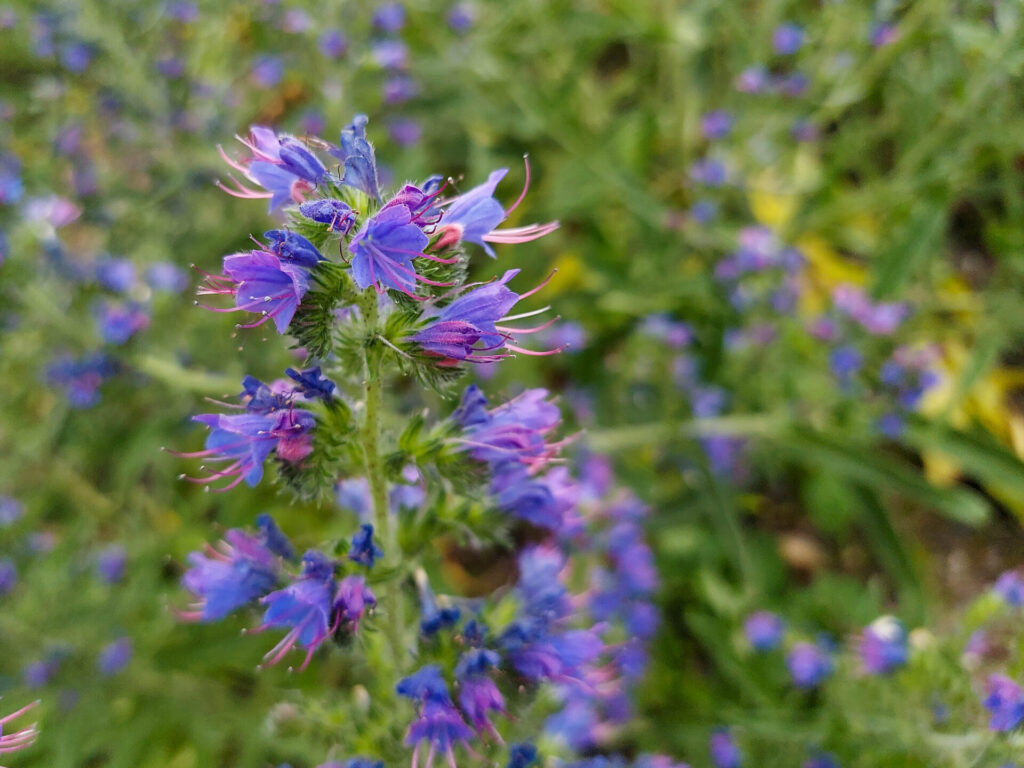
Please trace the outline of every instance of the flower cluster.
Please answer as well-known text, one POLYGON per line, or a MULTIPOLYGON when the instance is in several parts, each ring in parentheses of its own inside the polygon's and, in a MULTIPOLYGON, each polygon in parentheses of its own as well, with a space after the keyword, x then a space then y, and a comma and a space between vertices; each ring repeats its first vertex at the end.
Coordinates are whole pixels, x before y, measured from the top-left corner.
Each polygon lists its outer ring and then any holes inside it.
MULTIPOLYGON (((307 367, 271 384, 246 376, 235 412, 194 416, 210 430, 203 450, 182 455, 217 467, 193 482, 230 488, 261 483, 267 458, 276 457, 276 478, 303 498, 334 499, 342 511, 347 539, 307 550, 302 558, 268 515, 258 518, 256 531, 230 529, 219 544, 191 554, 181 583, 195 600, 179 617, 208 623, 242 610, 262 609, 262 620, 248 632, 278 632, 281 639, 264 655, 264 665, 277 664, 294 648, 305 652, 300 672, 329 640, 341 653, 374 661, 373 678, 361 681, 386 703, 379 717, 403 716, 402 698, 413 704, 403 729, 413 766, 501 745, 541 686, 549 687, 554 703, 545 709, 546 728, 571 752, 606 743, 630 715, 630 695, 646 668, 646 645, 658 627, 654 559, 644 540, 645 507, 633 497, 610 493, 610 466, 593 456, 584 464, 582 482, 575 481, 560 453, 570 440, 554 437, 562 417, 548 391, 534 388, 493 406, 477 385, 466 387, 453 414, 429 427, 426 414, 411 418, 389 412, 389 375, 408 374, 445 394, 467 363, 496 363, 518 355, 551 355, 564 348, 526 349, 520 338, 549 330, 554 322, 516 323, 547 310, 518 308, 548 282, 520 293, 512 290, 521 270, 507 269, 490 281, 468 282, 471 251, 497 258, 493 245, 528 242, 555 231, 557 223, 506 227, 529 187, 529 163, 522 195, 506 208, 494 196, 508 169, 494 170, 485 183, 459 194, 435 177, 388 192, 362 115, 341 131, 338 144, 252 127, 239 158, 220 151, 234 172, 222 187, 236 197, 267 200, 270 213, 285 217, 249 250, 224 256, 220 274, 206 273, 199 295, 228 297, 230 305, 210 309, 254 315, 241 329, 272 322, 305 352, 307 367), (511 589, 473 589, 478 598, 435 592, 431 584, 484 553, 507 565, 511 589), (589 591, 573 581, 569 560, 571 542, 595 562, 589 591), (409 423, 396 439, 391 426, 404 420, 409 423), (414 601, 420 608, 415 622, 405 607, 414 601), (361 624, 380 605, 367 629, 361 624)), ((537 750, 526 740, 508 749, 508 764, 525 768, 537 759, 537 750)), ((402 27, 400 7, 380 6, 375 23, 392 34, 402 27)), ((399 48, 392 39, 376 47, 383 66, 401 68, 399 48)))

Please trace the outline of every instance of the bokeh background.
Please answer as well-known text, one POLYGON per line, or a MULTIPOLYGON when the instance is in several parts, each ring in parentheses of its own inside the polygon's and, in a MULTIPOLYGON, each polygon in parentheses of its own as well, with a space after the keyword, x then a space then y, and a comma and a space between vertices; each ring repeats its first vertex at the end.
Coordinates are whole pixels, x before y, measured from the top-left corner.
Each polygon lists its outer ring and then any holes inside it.
MULTIPOLYGON (((515 199, 529 152, 534 180, 516 222, 561 220, 557 234, 499 256, 498 269, 521 267, 528 283, 558 268, 547 294, 564 321, 550 343, 571 343, 562 355, 476 372, 494 392, 544 385, 561 394, 569 423, 651 507, 650 536, 661 572, 662 626, 628 745, 708 765, 707 735, 716 724, 737 724, 759 738, 746 747, 752 765, 800 765, 808 741, 837 731, 844 765, 934 765, 899 761, 930 726, 909 724, 901 734, 841 715, 851 695, 899 711, 906 698, 881 690, 837 693, 831 703, 780 691, 778 669, 743 662, 739 627, 752 609, 782 609, 790 622, 843 637, 888 610, 912 626, 950 627, 962 605, 1021 557, 1024 478, 1024 110, 1024 7, 1013 1, 545 0, 405 0, 389 19, 372 2, 216 2, 204 0, 14 1, 0 6, 0 692, 8 704, 41 697, 45 738, 10 762, 16 766, 171 768, 317 763, 345 711, 344 671, 328 663, 313 676, 261 671, 239 637, 244 618, 201 628, 176 621, 183 556, 215 532, 269 512, 314 543, 330 522, 330 508, 298 506, 269 486, 213 495, 178 479, 182 462, 161 449, 194 450, 203 439, 188 419, 211 397, 231 395, 246 372, 269 380, 293 360, 260 329, 235 333, 232 319, 193 306, 197 275, 270 224, 262 203, 233 200, 213 185, 226 171, 215 150, 253 122, 332 140, 357 111, 370 115, 370 135, 390 184, 439 172, 466 189, 499 165, 512 168, 502 196, 515 199), (294 701, 324 690, 332 705, 318 722, 295 717, 294 701)), ((927 711, 931 687, 914 688, 927 711)))

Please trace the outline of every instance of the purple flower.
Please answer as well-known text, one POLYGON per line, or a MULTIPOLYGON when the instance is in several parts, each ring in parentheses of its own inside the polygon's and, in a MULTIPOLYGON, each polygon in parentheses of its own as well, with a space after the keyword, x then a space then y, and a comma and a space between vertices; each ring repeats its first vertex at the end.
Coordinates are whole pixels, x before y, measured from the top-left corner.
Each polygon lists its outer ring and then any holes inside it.
POLYGON ((833 672, 833 663, 828 653, 817 645, 805 642, 795 644, 787 656, 786 662, 794 683, 798 688, 807 689, 816 687, 833 672))
POLYGON ((710 738, 709 747, 713 763, 718 768, 742 768, 742 755, 729 729, 725 728, 719 728, 714 730, 710 738))
POLYGON ((344 34, 339 30, 335 29, 329 29, 322 33, 319 40, 320 51, 326 56, 333 59, 338 59, 344 56, 347 52, 349 44, 348 40, 344 34))
POLYGON ((372 569, 376 559, 384 556, 383 550, 374 543, 373 538, 374 527, 370 524, 362 524, 357 532, 353 537, 347 559, 372 569))
POLYGON ((884 616, 877 619, 866 628, 859 639, 858 651, 864 671, 868 674, 877 675, 887 674, 906 664, 909 654, 906 631, 899 620, 890 616, 884 616))
POLYGON ((705 158, 694 163, 690 168, 689 176, 696 182, 711 187, 722 187, 728 180, 728 171, 725 165, 722 161, 711 158, 705 158))
POLYGON ((334 563, 317 550, 308 550, 303 557, 301 575, 290 585, 264 596, 260 602, 268 606, 261 624, 256 631, 262 631, 271 628, 284 628, 288 630, 284 638, 263 657, 267 665, 277 664, 294 646, 308 650, 299 670, 305 670, 317 649, 337 627, 332 625, 335 598, 334 563))
POLYGON ((108 584, 113 584, 121 581, 124 576, 127 560, 127 552, 121 544, 112 544, 101 551, 96 557, 96 570, 101 579, 108 584))
POLYGON ((802 47, 804 39, 804 30, 798 25, 791 23, 786 23, 779 26, 774 30, 773 37, 773 47, 776 53, 783 55, 791 55, 795 53, 802 47))
POLYGON ((359 622, 366 612, 376 607, 377 603, 375 595, 365 583, 365 578, 361 575, 351 575, 342 579, 339 583, 333 606, 334 622, 337 627, 351 634, 357 632, 359 622))
POLYGON ((462 616, 459 607, 447 605, 439 606, 425 573, 418 571, 416 577, 421 609, 420 630, 424 635, 429 637, 437 634, 440 630, 454 627, 462 616))
POLYGON ((408 48, 403 41, 395 39, 387 39, 378 41, 372 44, 372 56, 377 65, 386 70, 398 70, 405 69, 408 63, 408 48))
POLYGON ((507 314, 515 304, 539 290, 545 283, 521 295, 508 289, 506 284, 519 273, 519 269, 507 270, 500 280, 490 282, 464 293, 440 309, 435 307, 423 313, 427 324, 408 340, 417 343, 429 354, 443 358, 447 361, 466 361, 478 363, 494 362, 508 357, 511 351, 536 356, 557 353, 561 348, 540 352, 525 349, 513 343, 516 334, 527 335, 547 330, 556 319, 527 329, 496 325, 500 322, 535 315, 536 311, 511 317, 507 314))
POLYGON ((47 379, 52 384, 63 386, 72 406, 78 408, 89 408, 99 400, 98 390, 103 381, 116 373, 116 364, 104 354, 96 353, 76 360, 67 356, 58 357, 47 367, 47 379))
POLYGON ((393 74, 385 80, 383 88, 383 97, 386 104, 395 105, 404 103, 418 96, 420 92, 420 88, 417 82, 412 78, 403 74, 393 74))
POLYGON ((146 273, 146 282, 154 291, 172 293, 181 293, 187 285, 188 281, 184 271, 175 265, 168 262, 157 262, 149 267, 146 273))
POLYGON ((872 46, 879 48, 889 45, 900 39, 900 30, 895 25, 882 22, 874 22, 869 29, 869 40, 872 46))
POLYGON ((239 160, 231 159, 222 148, 218 146, 221 157, 230 167, 242 174, 251 182, 263 188, 266 192, 250 189, 231 177, 234 188, 218 183, 219 188, 233 196, 245 199, 269 199, 269 213, 290 202, 301 203, 307 194, 329 176, 322 162, 297 139, 286 134, 278 135, 271 128, 255 125, 250 127, 249 138, 235 137, 253 153, 250 158, 239 160))
POLYGON ((260 514, 256 519, 256 524, 260 534, 261 543, 274 554, 287 560, 297 560, 295 551, 290 541, 277 525, 273 518, 267 514, 260 514))
POLYGON ((300 34, 309 30, 313 25, 313 20, 307 12, 302 9, 292 8, 285 11, 283 22, 283 27, 286 32, 293 34, 300 34))
POLYGON ((284 64, 280 56, 259 56, 254 62, 251 71, 252 77, 256 84, 268 89, 275 87, 282 80, 284 73, 284 64))
POLYGON ((405 9, 401 2, 386 2, 377 6, 374 12, 372 20, 374 27, 385 32, 394 33, 399 31, 405 26, 405 9))
POLYGON ((300 371, 289 367, 284 372, 296 385, 294 391, 309 400, 317 399, 330 403, 336 386, 334 382, 322 376, 320 365, 300 371))
POLYGON ((198 289, 198 295, 227 295, 235 297, 235 306, 231 308, 205 308, 220 312, 246 311, 259 314, 260 318, 252 323, 238 326, 246 328, 259 326, 271 318, 279 333, 285 333, 302 299, 309 287, 309 267, 291 262, 267 250, 253 250, 225 256, 223 260, 224 275, 207 275, 206 283, 198 289))
POLYGON ((364 289, 373 284, 381 294, 389 287, 409 295, 413 295, 417 280, 435 285, 439 284, 417 274, 412 265, 413 259, 426 256, 423 252, 429 241, 428 237, 413 221, 413 214, 406 205, 396 205, 383 208, 377 215, 367 221, 348 247, 352 255, 351 268, 353 278, 359 287, 364 289))
POLYGON ((96 307, 96 318, 99 325, 100 334, 105 343, 117 346, 125 344, 132 336, 148 327, 150 320, 149 315, 143 306, 134 303, 120 304, 103 302, 96 307))
POLYGON ((855 347, 849 345, 836 348, 830 353, 829 362, 832 372, 841 383, 848 384, 852 378, 860 369, 863 363, 863 357, 860 351, 855 347))
POLYGON ((17 583, 18 577, 18 572, 16 566, 10 559, 0 558, 0 596, 8 594, 13 590, 17 583))
POLYGON ((701 130, 705 139, 712 140, 723 138, 729 134, 733 126, 734 121, 731 114, 723 110, 717 110, 704 114, 701 118, 701 130))
POLYGON ((764 91, 768 83, 768 74, 766 69, 761 66, 755 66, 744 70, 737 78, 735 82, 735 86, 738 91, 745 93, 756 93, 764 91))
POLYGON ((461 34, 469 30, 476 20, 476 9, 470 2, 457 2, 449 11, 447 18, 448 25, 453 31, 461 34))
POLYGON ((745 622, 745 633, 748 641, 755 650, 760 651, 772 650, 779 646, 786 625, 779 616, 768 611, 759 611, 750 615, 745 622))
POLYGON ((133 645, 131 639, 127 637, 123 637, 106 646, 100 653, 97 663, 100 673, 105 676, 111 676, 125 667, 133 656, 133 645))
POLYGON ((560 411, 548 398, 546 389, 531 389, 490 410, 485 410, 486 400, 476 385, 472 385, 464 392, 461 404, 452 417, 463 428, 465 437, 460 441, 474 458, 495 467, 510 462, 535 468, 544 464, 554 454, 554 447, 548 444, 544 437, 560 423, 560 411))
POLYGON ((459 683, 459 704, 470 724, 479 732, 486 732, 497 736, 497 732, 490 720, 490 713, 495 712, 505 714, 505 700, 494 682, 488 675, 490 669, 497 667, 499 660, 498 654, 493 651, 480 648, 474 648, 462 654, 455 669, 455 675, 459 683))
POLYGON ((1009 605, 1013 607, 1019 607, 1024 606, 1024 576, 1019 569, 1013 569, 1005 572, 1000 575, 993 586, 993 591, 1009 605))
POLYGON ((394 119, 389 124, 389 135, 392 141, 401 146, 413 146, 419 142, 422 134, 422 128, 419 122, 409 119, 394 119))
POLYGON ((333 199, 319 199, 304 202, 300 204, 299 208, 302 215, 314 221, 321 223, 328 224, 331 230, 347 234, 356 220, 356 215, 349 205, 339 200, 333 199))
POLYGON ((441 676, 439 668, 433 665, 428 665, 398 683, 395 690, 401 695, 417 702, 417 717, 410 725, 405 738, 405 745, 414 747, 413 760, 416 764, 422 741, 429 744, 428 766, 434 754, 439 751, 445 754, 450 764, 455 765, 453 748, 455 744, 468 742, 473 736, 473 732, 467 725, 451 700, 447 686, 441 676))
POLYGON ((1024 692, 1018 684, 1006 676, 996 674, 989 676, 986 685, 987 695, 982 704, 991 712, 990 729, 994 731, 1009 731, 1018 727, 1024 718, 1024 692))
POLYGON ((199 10, 196 4, 187 0, 171 0, 166 7, 166 12, 169 17, 181 23, 190 23, 196 21, 199 17, 199 10))
POLYGON ((893 440, 897 439, 903 434, 906 424, 905 418, 901 414, 894 412, 889 412, 884 414, 877 420, 876 425, 878 432, 887 438, 893 440))
POLYGON ((238 608, 267 594, 277 583, 278 562, 274 555, 258 537, 237 529, 230 529, 216 547, 207 547, 205 552, 192 552, 187 559, 191 567, 182 578, 183 586, 197 598, 190 611, 178 614, 184 620, 209 622, 221 619, 238 608))
POLYGON ((23 516, 24 510, 22 503, 14 498, 4 496, 0 498, 0 528, 11 526, 23 516))
POLYGON ((839 768, 839 765, 835 757, 829 753, 821 752, 816 752, 809 757, 803 764, 802 768, 839 768))
POLYGON ((486 182, 449 201, 439 226, 442 236, 438 242, 438 248, 450 246, 462 241, 471 242, 481 246, 490 257, 497 257, 489 243, 519 243, 531 241, 554 231, 559 225, 557 221, 501 230, 495 230, 520 203, 524 198, 529 186, 530 178, 529 164, 527 162, 525 185, 517 201, 506 211, 496 200, 493 195, 498 184, 508 172, 507 167, 493 171, 486 182))
POLYGON ((82 73, 89 67, 96 54, 96 49, 94 45, 79 41, 75 41, 62 46, 60 50, 59 56, 61 64, 69 71, 75 73, 82 73))
POLYGON ((4 726, 9 722, 32 710, 39 702, 35 701, 5 716, 0 718, 0 754, 18 751, 27 747, 34 743, 38 732, 34 724, 10 733, 4 733, 4 726))
POLYGON ((96 280, 104 287, 112 291, 123 293, 128 293, 136 284, 136 271, 133 262, 128 259, 105 258, 96 265, 96 280))
POLYGON ((533 744, 527 743, 515 743, 510 745, 509 750, 509 760, 506 768, 529 768, 536 762, 538 755, 538 750, 533 744))
POLYGON ((28 664, 23 671, 23 679, 24 685, 28 688, 38 688, 46 686, 53 678, 59 670, 61 658, 57 655, 51 653, 50 657, 46 659, 28 664))
POLYGON ((710 222, 717 216, 718 210, 717 204, 710 200, 702 199, 696 201, 690 209, 690 214, 695 222, 702 224, 706 224, 710 222))
POLYGON ((228 462, 226 466, 204 478, 186 478, 195 482, 210 483, 221 479, 235 477, 222 490, 228 490, 243 481, 254 487, 262 480, 264 462, 269 454, 276 449, 279 457, 293 463, 302 460, 312 449, 310 435, 315 420, 309 412, 297 409, 289 409, 267 414, 202 414, 193 417, 193 421, 205 424, 211 431, 203 451, 178 455, 187 458, 204 458, 211 461, 228 462))

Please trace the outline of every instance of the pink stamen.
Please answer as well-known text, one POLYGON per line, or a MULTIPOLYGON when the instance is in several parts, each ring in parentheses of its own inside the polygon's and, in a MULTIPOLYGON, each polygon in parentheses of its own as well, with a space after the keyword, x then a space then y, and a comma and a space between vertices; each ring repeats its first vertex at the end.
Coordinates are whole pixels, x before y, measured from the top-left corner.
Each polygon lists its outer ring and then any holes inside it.
POLYGON ((523 188, 518 198, 510 208, 506 209, 505 214, 506 218, 518 207, 525 197, 531 180, 531 171, 528 159, 528 155, 524 154, 523 158, 525 169, 525 180, 523 188))
POLYGON ((549 234, 558 229, 560 224, 557 220, 543 224, 533 224, 521 227, 493 231, 483 236, 484 241, 493 243, 512 244, 528 242, 549 234))
POLYGON ((507 332, 513 334, 531 334, 545 330, 551 326, 560 319, 560 315, 538 326, 525 329, 518 329, 501 326, 495 326, 497 330, 507 332))
POLYGON ((547 277, 538 285, 534 288, 524 293, 520 294, 519 299, 520 300, 527 298, 547 286, 557 272, 557 269, 553 269, 547 277))
POLYGON ((551 350, 539 351, 528 350, 514 345, 509 344, 505 345, 508 349, 525 355, 538 357, 549 356, 561 353, 568 346, 566 345, 551 350))

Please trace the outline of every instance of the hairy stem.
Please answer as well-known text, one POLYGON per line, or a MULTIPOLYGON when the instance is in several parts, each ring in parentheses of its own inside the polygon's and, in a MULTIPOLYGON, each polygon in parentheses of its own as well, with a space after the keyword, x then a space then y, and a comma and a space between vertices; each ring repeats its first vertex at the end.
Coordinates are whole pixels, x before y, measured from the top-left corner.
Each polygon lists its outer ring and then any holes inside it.
MULTIPOLYGON (((383 402, 383 383, 381 375, 381 357, 378 345, 370 340, 377 336, 379 315, 377 292, 371 287, 363 293, 360 303, 366 330, 366 343, 363 348, 365 413, 362 434, 365 468, 373 508, 376 531, 384 550, 384 565, 390 570, 399 568, 401 562, 396 528, 389 515, 388 491, 380 445, 383 402)), ((395 573, 386 584, 381 600, 386 626, 386 632, 397 669, 400 673, 404 665, 401 588, 401 578, 395 573)))

